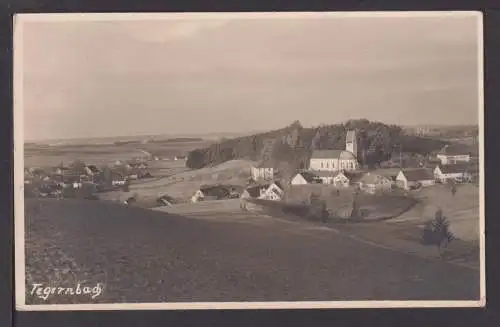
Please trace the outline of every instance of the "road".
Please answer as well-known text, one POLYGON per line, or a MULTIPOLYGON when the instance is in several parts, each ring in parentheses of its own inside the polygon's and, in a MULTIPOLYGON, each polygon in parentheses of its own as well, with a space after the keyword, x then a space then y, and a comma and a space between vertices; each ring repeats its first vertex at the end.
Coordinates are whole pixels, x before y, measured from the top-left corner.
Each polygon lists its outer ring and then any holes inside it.
POLYGON ((182 302, 251 301, 404 300, 477 300, 479 296, 479 271, 392 251, 366 244, 327 229, 292 221, 283 221, 253 213, 195 213, 198 219, 137 208, 127 208, 111 203, 69 200, 43 200, 41 208, 37 212, 29 211, 26 216, 27 276, 27 303, 182 302), (30 296, 31 283, 58 283, 69 285, 77 280, 92 284, 98 282, 104 284, 104 292, 94 300, 80 297, 51 297, 46 302, 30 296))

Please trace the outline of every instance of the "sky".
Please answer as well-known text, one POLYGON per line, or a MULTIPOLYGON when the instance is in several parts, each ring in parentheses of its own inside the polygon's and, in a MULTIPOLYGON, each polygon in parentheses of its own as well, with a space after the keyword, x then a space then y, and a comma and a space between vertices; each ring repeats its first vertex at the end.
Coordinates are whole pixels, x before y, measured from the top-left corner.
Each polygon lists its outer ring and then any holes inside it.
POLYGON ((34 140, 61 138, 118 136, 144 134, 196 134, 226 132, 243 132, 281 128, 297 119, 305 126, 339 123, 351 119, 362 118, 403 125, 438 124, 478 124, 479 81, 478 72, 479 16, 389 17, 347 17, 320 15, 316 17, 267 17, 213 16, 208 19, 194 17, 157 19, 83 20, 27 20, 22 23, 22 56, 15 58, 15 65, 21 65, 25 140, 34 140))

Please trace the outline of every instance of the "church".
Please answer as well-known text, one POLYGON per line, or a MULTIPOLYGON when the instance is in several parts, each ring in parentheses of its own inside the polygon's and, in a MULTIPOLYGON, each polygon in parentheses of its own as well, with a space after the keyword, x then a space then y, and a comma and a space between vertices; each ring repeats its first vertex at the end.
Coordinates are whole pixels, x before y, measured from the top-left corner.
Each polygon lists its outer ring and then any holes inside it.
POLYGON ((359 169, 359 165, 357 158, 358 149, 356 132, 352 130, 347 132, 345 150, 314 150, 310 160, 309 169, 315 171, 350 171, 359 169))

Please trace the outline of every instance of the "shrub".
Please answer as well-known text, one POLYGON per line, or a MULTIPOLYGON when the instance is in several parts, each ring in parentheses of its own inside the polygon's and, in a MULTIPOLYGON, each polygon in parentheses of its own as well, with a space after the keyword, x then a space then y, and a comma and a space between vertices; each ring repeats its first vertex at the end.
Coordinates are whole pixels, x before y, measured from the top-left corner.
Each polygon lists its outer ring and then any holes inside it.
POLYGON ((432 245, 436 246, 439 250, 453 240, 454 237, 452 233, 449 228, 449 223, 448 219, 444 215, 440 208, 435 214, 434 219, 426 222, 423 230, 422 239, 422 243, 425 245, 432 245))

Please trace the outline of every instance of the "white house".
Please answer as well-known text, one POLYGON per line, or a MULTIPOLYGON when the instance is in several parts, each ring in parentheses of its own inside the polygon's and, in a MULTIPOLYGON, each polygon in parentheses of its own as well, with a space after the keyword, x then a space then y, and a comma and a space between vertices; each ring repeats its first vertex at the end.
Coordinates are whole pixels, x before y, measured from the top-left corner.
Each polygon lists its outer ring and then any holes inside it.
POLYGON ((256 166, 252 166, 251 171, 251 173, 252 179, 256 181, 261 180, 273 180, 276 172, 272 163, 268 161, 266 161, 256 166))
POLYGON ((334 186, 339 187, 349 187, 350 183, 350 180, 348 176, 347 176, 342 172, 337 172, 335 176, 333 178, 333 182, 334 186))
POLYGON ((435 179, 441 181, 439 182, 444 182, 452 180, 461 182, 462 181, 469 181, 472 177, 470 171, 469 173, 468 165, 464 164, 451 164, 449 165, 439 165, 434 169, 434 173, 435 179))
POLYGON ((263 185, 259 185, 251 186, 245 189, 242 194, 240 198, 243 199, 253 198, 256 199, 261 197, 269 187, 271 185, 269 184, 261 184, 263 185))
POLYGON ((195 202, 211 200, 218 200, 225 199, 229 198, 230 192, 226 187, 218 185, 215 185, 211 186, 206 186, 201 188, 195 192, 191 199, 192 202, 195 202))
POLYGON ((380 174, 368 172, 360 179, 358 183, 361 190, 372 194, 378 191, 386 191, 391 189, 393 184, 391 180, 387 177, 380 174))
POLYGON ((435 178, 432 169, 403 169, 397 174, 396 181, 397 185, 407 190, 418 185, 425 187, 426 186, 430 186, 435 184, 435 178))
POLYGON ((274 182, 263 192, 262 193, 259 198, 261 199, 279 201, 283 198, 284 194, 284 192, 283 188, 279 182, 274 182))
POLYGON ((446 165, 450 164, 465 163, 470 162, 470 155, 469 150, 467 146, 462 144, 455 144, 451 145, 445 145, 439 152, 436 156, 440 160, 441 164, 446 165))

